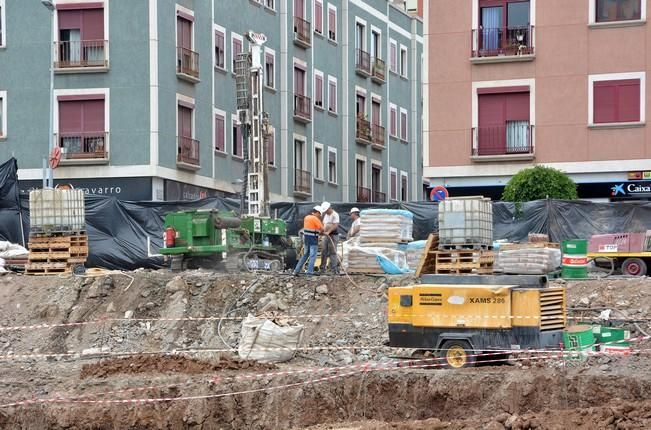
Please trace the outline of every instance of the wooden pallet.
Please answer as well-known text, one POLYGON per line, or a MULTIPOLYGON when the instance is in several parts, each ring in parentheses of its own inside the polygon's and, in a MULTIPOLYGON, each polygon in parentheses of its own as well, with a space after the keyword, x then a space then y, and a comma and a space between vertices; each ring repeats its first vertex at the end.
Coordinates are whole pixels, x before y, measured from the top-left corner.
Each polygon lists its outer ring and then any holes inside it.
POLYGON ((500 246, 500 251, 516 250, 525 249, 532 249, 549 248, 560 249, 560 243, 546 242, 532 242, 529 243, 505 244, 500 246))
POLYGON ((439 236, 435 233, 431 233, 428 238, 422 255, 417 268, 416 272, 416 276, 420 276, 424 274, 436 274, 436 255, 438 247, 439 236))
POLYGON ((436 274, 459 274, 468 273, 489 274, 493 273, 493 266, 495 259, 495 255, 492 251, 474 250, 453 250, 448 251, 440 251, 436 253, 436 274))
POLYGON ((453 250, 492 250, 492 245, 468 243, 469 244, 439 244, 438 248, 442 251, 453 250))
POLYGON ((84 264, 88 256, 88 238, 86 234, 78 233, 70 235, 41 235, 31 234, 28 246, 29 250, 28 263, 25 267, 25 273, 32 275, 47 275, 65 273, 70 273, 75 265, 84 264))
POLYGON ((28 275, 46 276, 51 275, 57 275, 71 273, 72 269, 71 266, 64 262, 62 263, 33 263, 29 262, 25 267, 25 274, 28 275))

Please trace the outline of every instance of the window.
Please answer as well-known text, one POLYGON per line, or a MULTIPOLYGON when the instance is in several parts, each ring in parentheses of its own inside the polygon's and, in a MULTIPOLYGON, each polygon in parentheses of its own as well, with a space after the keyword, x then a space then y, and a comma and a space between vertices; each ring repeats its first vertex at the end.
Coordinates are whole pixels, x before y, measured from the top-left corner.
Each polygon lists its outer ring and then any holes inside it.
POLYGON ((622 73, 624 74, 600 75, 589 76, 590 85, 589 94, 591 98, 591 116, 588 124, 629 123, 644 122, 644 98, 640 95, 645 93, 645 73, 622 73))
POLYGON ((267 136, 266 135, 265 141, 267 152, 267 164, 270 166, 275 166, 275 129, 274 132, 267 136))
POLYGON ((61 95, 57 97, 58 111, 58 140, 57 145, 61 148, 64 159, 89 159, 106 158, 105 94, 78 96, 74 95, 61 95))
POLYGON ((484 156, 489 156, 513 154, 528 154, 532 153, 530 133, 530 99, 529 86, 518 87, 478 88, 478 130, 476 136, 478 140, 474 145, 475 155, 484 156))
POLYGON ((642 19, 642 4, 641 0, 596 0, 596 11, 595 22, 628 21, 642 19))
MULTIPOLYGON (((58 27, 55 66, 57 68, 82 67, 106 67, 104 31, 104 11, 103 6, 89 3, 86 8, 81 5, 75 9, 57 9, 58 27)), ((3 21, 3 14, 0 18, 0 25, 3 21)))
POLYGON ((225 114, 221 112, 215 114, 215 150, 221 152, 225 152, 225 114))
POLYGON ((6 36, 4 32, 5 26, 5 0, 0 0, 0 47, 5 47, 6 45, 6 36))
POLYGON ((265 0, 265 6, 270 9, 275 10, 275 0, 265 0))
POLYGON ((398 194, 397 196, 398 184, 398 173, 396 169, 394 168, 390 168, 390 200, 394 201, 397 200, 398 194))
POLYGON ((371 200, 370 190, 365 187, 366 181, 366 163, 365 159, 360 158, 356 158, 356 168, 355 175, 356 173, 357 195, 357 202, 370 202, 371 200))
POLYGON ((337 40, 337 10, 335 6, 328 4, 328 39, 334 42, 338 41, 337 40))
POLYGON ((366 97, 365 93, 359 92, 357 92, 356 97, 356 113, 358 118, 366 119, 366 97))
POLYGON ((324 76, 322 72, 315 70, 314 81, 314 102, 315 106, 319 108, 324 109, 324 76))
POLYGON ((328 182, 333 184, 337 184, 337 152, 335 148, 328 148, 328 182))
POLYGON ((480 27, 477 33, 479 52, 472 55, 485 56, 533 54, 530 20, 530 1, 514 0, 480 0, 479 5, 480 9, 478 18, 480 27))
POLYGON ((232 72, 235 73, 236 69, 236 62, 237 56, 243 52, 243 41, 242 37, 234 33, 233 33, 231 37, 232 46, 231 50, 232 56, 232 72))
POLYGON ((382 124, 381 111, 381 100, 373 95, 371 103, 371 123, 374 125, 381 126, 382 124))
POLYGON ((328 111, 332 113, 337 113, 337 100, 338 96, 337 89, 337 78, 330 76, 328 76, 328 111))
POLYGON ((314 31, 318 34, 323 35, 323 4, 322 0, 314 0, 314 31))
POLYGON ((315 143, 314 152, 314 178, 320 180, 324 180, 323 173, 323 145, 315 143))
POLYGON ((294 139, 294 165, 295 169, 294 186, 294 192, 305 194, 310 194, 311 190, 312 180, 311 173, 307 171, 306 142, 302 139, 294 139))
POLYGON ((382 49, 381 40, 381 35, 379 31, 374 29, 371 34, 371 51, 370 53, 373 58, 377 59, 381 59, 382 57, 381 53, 382 49))
POLYGON ((269 49, 265 49, 265 85, 270 88, 275 88, 275 52, 269 49))
POLYGON ((305 70, 300 65, 294 64, 294 93, 297 95, 304 96, 306 91, 305 70))
POLYGON ((215 67, 223 69, 225 68, 226 57, 225 54, 225 30, 220 29, 215 31, 215 67))
POLYGON ((394 73, 398 72, 398 65, 397 42, 391 38, 390 43, 390 71, 394 73))
POLYGON ((236 116, 233 114, 232 123, 232 155, 237 158, 243 158, 243 138, 241 129, 240 124, 236 116))
POLYGON ((357 21, 356 24, 355 38, 356 44, 356 48, 359 50, 365 51, 366 45, 366 26, 361 22, 357 21))
POLYGON ((5 138, 7 135, 7 120, 6 122, 7 114, 7 91, 0 91, 0 138, 5 138))
POLYGON ((403 77, 407 77, 408 71, 408 53, 407 49, 404 45, 400 45, 400 75, 403 77))
POLYGON ((398 121, 397 106, 394 104, 390 104, 390 124, 389 131, 391 136, 397 137, 398 135, 398 121))
POLYGON ((408 114, 406 109, 401 108, 400 111, 400 139, 404 141, 408 141, 408 114))
POLYGON ((373 194, 372 199, 373 202, 383 203, 385 200, 385 194, 381 192, 381 183, 382 169, 381 165, 377 164, 374 161, 371 166, 371 190, 373 194))
POLYGON ((406 172, 401 171, 401 201, 407 201, 408 199, 408 176, 406 172))

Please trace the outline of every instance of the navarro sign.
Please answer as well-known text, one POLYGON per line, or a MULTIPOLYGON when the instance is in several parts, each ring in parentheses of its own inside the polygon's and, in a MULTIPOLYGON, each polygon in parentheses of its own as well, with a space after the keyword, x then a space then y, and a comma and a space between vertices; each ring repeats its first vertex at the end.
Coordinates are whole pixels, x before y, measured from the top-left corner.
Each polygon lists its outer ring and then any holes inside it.
POLYGON ((616 184, 611 187, 611 197, 615 198, 620 197, 620 198, 627 197, 647 197, 651 196, 651 182, 626 182, 621 184, 616 184))

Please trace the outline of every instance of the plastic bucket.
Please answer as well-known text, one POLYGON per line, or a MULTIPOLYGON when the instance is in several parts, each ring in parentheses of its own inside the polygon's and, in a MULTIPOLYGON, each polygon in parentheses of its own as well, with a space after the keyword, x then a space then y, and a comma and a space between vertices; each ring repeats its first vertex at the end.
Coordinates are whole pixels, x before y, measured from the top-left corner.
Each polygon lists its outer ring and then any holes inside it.
POLYGON ((567 328, 563 333, 563 342, 565 349, 572 351, 578 351, 593 350, 595 339, 592 326, 586 325, 575 325, 567 328))
POLYGON ((588 244, 588 240, 570 240, 562 242, 562 277, 574 279, 587 278, 588 268, 588 257, 587 259, 588 244))

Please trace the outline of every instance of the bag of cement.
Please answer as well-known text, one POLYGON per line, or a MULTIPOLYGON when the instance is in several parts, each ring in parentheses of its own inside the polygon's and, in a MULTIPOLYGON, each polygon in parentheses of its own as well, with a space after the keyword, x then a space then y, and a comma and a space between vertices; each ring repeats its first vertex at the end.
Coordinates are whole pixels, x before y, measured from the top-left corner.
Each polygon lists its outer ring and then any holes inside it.
POLYGON ((561 253, 559 249, 553 248, 521 248, 523 249, 504 250, 500 250, 494 266, 495 271, 499 271, 510 274, 520 274, 524 275, 529 274, 533 275, 544 274, 556 271, 560 267, 561 261, 561 253))
POLYGON ((362 243, 369 242, 386 242, 391 243, 404 242, 408 242, 412 240, 413 220, 413 214, 405 210, 383 209, 368 209, 360 212, 361 224, 359 236, 362 243))
POLYGON ((360 243, 358 237, 345 242, 343 249, 344 249, 342 263, 344 270, 353 273, 362 273, 381 274, 386 273, 379 263, 378 256, 388 259, 392 263, 401 271, 408 271, 409 267, 406 260, 405 252, 398 250, 398 244, 387 244, 373 243, 372 245, 360 243))
POLYGON ((415 271, 425 250, 426 240, 422 240, 420 241, 416 241, 405 244, 400 244, 399 249, 404 252, 405 252, 407 264, 410 269, 415 271))
POLYGON ((250 315, 242 322, 238 351, 239 357, 243 359, 256 360, 262 362, 282 362, 287 361, 293 358, 302 338, 304 327, 301 325, 282 327, 267 319, 260 319, 250 315))
POLYGON ((5 258, 5 259, 21 257, 25 256, 25 257, 29 254, 28 250, 20 245, 9 242, 4 241, 0 241, 0 258, 5 258))

